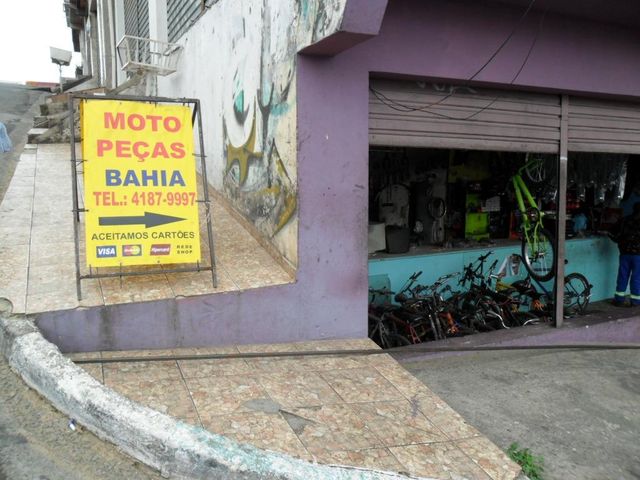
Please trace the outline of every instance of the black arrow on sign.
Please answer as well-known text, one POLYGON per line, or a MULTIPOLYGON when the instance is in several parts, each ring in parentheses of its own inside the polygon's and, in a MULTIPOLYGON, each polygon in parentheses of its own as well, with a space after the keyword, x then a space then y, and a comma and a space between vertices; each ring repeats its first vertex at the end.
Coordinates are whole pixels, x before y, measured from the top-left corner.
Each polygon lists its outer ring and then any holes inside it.
POLYGON ((104 217, 99 217, 99 226, 131 225, 144 224, 145 228, 149 228, 170 223, 186 220, 185 218, 176 217, 167 215, 145 212, 143 216, 126 216, 104 217))

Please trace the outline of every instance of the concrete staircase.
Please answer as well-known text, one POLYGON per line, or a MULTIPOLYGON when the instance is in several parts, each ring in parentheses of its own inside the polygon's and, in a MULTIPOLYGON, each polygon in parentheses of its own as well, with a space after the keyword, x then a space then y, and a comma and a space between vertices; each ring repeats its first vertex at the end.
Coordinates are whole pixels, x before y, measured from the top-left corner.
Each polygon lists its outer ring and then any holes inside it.
MULTIPOLYGON (((68 107, 69 93, 61 93, 52 95, 46 98, 45 103, 40 104, 40 115, 34 118, 34 127, 28 131, 27 138, 27 143, 65 143, 70 141, 70 117, 68 107)), ((75 135, 77 140, 80 140, 79 113, 77 109, 74 112, 75 135)), ((107 89, 101 88, 94 88, 83 90, 82 93, 105 93, 107 89)))

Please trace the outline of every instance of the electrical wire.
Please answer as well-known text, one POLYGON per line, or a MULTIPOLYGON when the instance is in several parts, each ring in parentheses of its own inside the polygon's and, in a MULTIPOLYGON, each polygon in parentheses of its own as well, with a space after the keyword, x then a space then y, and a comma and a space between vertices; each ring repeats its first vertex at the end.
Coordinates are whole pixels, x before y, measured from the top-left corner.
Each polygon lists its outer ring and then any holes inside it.
POLYGON ((537 0, 531 0, 526 9, 515 26, 507 37, 498 48, 494 53, 485 63, 473 76, 468 79, 468 81, 471 81, 485 69, 501 51, 511 39, 526 17, 532 8, 536 1, 537 0))
POLYGON ((536 35, 523 62, 515 76, 511 79, 510 85, 512 85, 517 79, 526 65, 535 46, 539 38, 544 22, 546 15, 548 11, 548 8, 544 10, 544 11, 540 19, 536 33, 536 35))
MULTIPOLYGON (((421 107, 412 107, 401 103, 389 98, 369 85, 370 92, 382 103, 391 109, 405 113, 421 111, 447 119, 465 121, 470 120, 492 106, 502 97, 499 95, 494 98, 485 106, 473 113, 465 117, 455 117, 438 112, 429 111, 429 109, 444 102, 455 94, 455 89, 437 101, 421 107)), ((485 64, 466 81, 471 81, 491 62, 510 40, 524 20, 533 6, 536 0, 532 0, 514 28, 485 64)), ((549 9, 545 9, 540 21, 534 38, 524 59, 515 75, 510 82, 509 85, 513 84, 524 69, 539 38, 547 11, 549 9)))

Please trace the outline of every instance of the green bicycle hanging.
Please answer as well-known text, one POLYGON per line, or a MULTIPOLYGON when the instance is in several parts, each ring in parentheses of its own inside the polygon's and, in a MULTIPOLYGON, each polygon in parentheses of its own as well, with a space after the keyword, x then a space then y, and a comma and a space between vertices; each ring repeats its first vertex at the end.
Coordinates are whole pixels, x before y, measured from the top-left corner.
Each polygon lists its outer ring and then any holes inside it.
POLYGON ((545 179, 544 160, 539 158, 528 160, 528 153, 524 164, 511 179, 522 220, 522 255, 525 267, 531 276, 535 279, 543 282, 552 279, 555 274, 555 265, 556 261, 554 237, 543 225, 544 212, 539 208, 538 204, 530 192, 523 178, 523 174, 533 181, 542 183, 545 179))

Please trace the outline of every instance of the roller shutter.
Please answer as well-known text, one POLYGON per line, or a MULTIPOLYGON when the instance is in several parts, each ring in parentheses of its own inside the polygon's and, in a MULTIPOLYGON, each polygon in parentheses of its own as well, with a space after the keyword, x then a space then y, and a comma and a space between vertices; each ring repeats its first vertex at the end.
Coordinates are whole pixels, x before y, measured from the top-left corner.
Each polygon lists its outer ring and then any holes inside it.
POLYGON ((167 0, 167 11, 168 33, 169 42, 173 42, 180 38, 180 36, 186 32, 191 25, 200 15, 202 8, 202 0, 167 0))
MULTIPOLYGON (((149 13, 148 0, 124 0, 125 34, 136 37, 149 38, 149 13)), ((150 58, 148 44, 140 44, 138 48, 133 54, 135 56, 134 60, 141 62, 148 62, 150 58)), ((129 71, 128 75, 132 75, 129 71)))
POLYGON ((640 104, 574 97, 569 97, 569 133, 568 147, 569 151, 613 153, 640 154, 640 104))
POLYGON ((443 148, 541 152, 558 153, 560 138, 560 96, 453 86, 444 86, 421 82, 372 79, 369 97, 369 137, 371 145, 443 148))
POLYGON ((124 0, 125 33, 127 35, 145 38, 149 38, 149 15, 148 0, 124 0))

